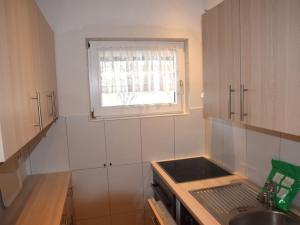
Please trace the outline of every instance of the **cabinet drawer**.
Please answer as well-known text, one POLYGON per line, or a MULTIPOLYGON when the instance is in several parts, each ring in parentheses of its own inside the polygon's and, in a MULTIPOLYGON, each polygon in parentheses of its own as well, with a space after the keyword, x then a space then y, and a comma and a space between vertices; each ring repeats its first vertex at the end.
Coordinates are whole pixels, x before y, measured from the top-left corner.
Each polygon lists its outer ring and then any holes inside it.
POLYGON ((175 221, 174 220, 165 207, 161 201, 157 201, 153 198, 147 200, 150 207, 152 215, 151 216, 152 220, 154 225, 176 225, 175 221))

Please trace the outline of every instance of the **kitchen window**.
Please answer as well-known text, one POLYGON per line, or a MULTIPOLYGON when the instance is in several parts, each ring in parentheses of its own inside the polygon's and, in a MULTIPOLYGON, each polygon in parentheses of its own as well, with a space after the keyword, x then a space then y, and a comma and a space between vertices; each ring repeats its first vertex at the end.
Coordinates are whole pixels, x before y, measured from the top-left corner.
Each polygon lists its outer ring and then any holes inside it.
POLYGON ((93 116, 101 118, 155 115, 184 113, 187 95, 185 86, 186 82, 185 54, 185 41, 100 41, 88 41, 88 50, 89 70, 91 105, 93 116))

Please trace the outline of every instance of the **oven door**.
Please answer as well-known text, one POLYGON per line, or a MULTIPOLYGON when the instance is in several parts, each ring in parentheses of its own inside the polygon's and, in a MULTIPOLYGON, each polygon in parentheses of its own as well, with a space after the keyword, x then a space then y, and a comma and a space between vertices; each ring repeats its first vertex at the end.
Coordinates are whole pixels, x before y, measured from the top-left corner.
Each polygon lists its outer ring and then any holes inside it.
POLYGON ((157 201, 153 198, 149 199, 148 198, 148 203, 151 210, 151 214, 152 224, 155 225, 176 225, 176 224, 172 217, 164 205, 161 201, 157 201))
POLYGON ((154 172, 153 177, 153 182, 152 187, 154 194, 154 199, 157 201, 161 201, 164 205, 165 207, 173 218, 174 220, 176 217, 176 198, 174 194, 173 193, 159 176, 159 175, 154 172))

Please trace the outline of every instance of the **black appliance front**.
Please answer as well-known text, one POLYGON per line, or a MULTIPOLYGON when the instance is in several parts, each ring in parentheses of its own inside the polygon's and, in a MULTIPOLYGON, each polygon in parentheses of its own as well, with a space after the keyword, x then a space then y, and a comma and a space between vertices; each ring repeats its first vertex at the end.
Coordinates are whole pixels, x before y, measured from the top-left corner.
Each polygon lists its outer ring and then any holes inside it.
MULTIPOLYGON (((179 224, 182 225, 199 225, 199 224, 189 212, 184 206, 181 202, 180 204, 180 215, 177 216, 178 219, 179 217, 179 224)), ((177 223, 178 225, 178 220, 177 223)))
POLYGON ((175 222, 176 220, 177 225, 199 225, 188 211, 179 200, 177 200, 175 195, 173 193, 157 173, 153 171, 153 182, 152 186, 154 193, 154 197, 156 201, 161 201, 164 205, 174 220, 175 222))
POLYGON ((176 197, 173 193, 159 176, 156 172, 153 172, 153 181, 152 188, 154 193, 154 197, 156 201, 161 201, 167 209, 175 221, 176 219, 176 197))
POLYGON ((178 160, 164 161, 158 163, 168 174, 174 181, 178 183, 204 179, 220 177, 225 176, 232 175, 232 174, 218 166, 204 157, 196 157, 194 158, 182 159, 178 160))

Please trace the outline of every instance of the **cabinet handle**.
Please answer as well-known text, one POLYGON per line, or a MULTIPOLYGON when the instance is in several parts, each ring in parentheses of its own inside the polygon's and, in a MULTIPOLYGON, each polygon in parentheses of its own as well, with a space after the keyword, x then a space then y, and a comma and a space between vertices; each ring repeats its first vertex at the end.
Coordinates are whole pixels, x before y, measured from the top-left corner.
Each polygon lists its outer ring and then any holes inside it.
POLYGON ((36 96, 34 97, 32 97, 32 99, 37 101, 38 118, 38 124, 33 124, 33 126, 41 128, 40 129, 41 132, 43 128, 42 114, 41 107, 41 102, 40 93, 38 92, 36 92, 36 96))
POLYGON ((243 83, 242 85, 241 83, 240 94, 240 121, 244 121, 245 117, 246 116, 249 114, 245 113, 244 104, 245 106, 245 92, 246 92, 249 90, 245 88, 243 83))
POLYGON ((54 90, 52 93, 52 107, 53 117, 56 118, 56 98, 54 90))
POLYGON ((52 116, 53 116, 53 97, 52 93, 50 94, 49 94, 46 96, 50 99, 51 103, 51 112, 47 115, 52 116))
POLYGON ((232 93, 235 92, 234 88, 233 90, 231 85, 230 84, 228 90, 229 91, 228 94, 229 94, 228 109, 228 118, 231 119, 232 119, 232 115, 233 115, 236 113, 232 111, 232 93))
POLYGON ((49 97, 51 101, 51 113, 50 111, 49 116, 53 116, 54 119, 56 117, 55 102, 55 94, 53 90, 51 93, 52 94, 47 95, 48 99, 49 97))

